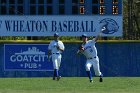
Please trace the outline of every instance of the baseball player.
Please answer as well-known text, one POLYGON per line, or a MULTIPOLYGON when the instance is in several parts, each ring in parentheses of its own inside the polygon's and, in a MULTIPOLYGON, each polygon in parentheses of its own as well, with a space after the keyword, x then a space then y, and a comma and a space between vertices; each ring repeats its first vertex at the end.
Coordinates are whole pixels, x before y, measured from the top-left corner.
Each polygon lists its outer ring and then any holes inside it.
POLYGON ((64 46, 63 42, 59 40, 59 35, 60 34, 56 33, 54 35, 54 40, 50 42, 49 46, 48 47, 48 57, 49 59, 51 54, 53 64, 54 70, 53 80, 55 80, 57 78, 58 81, 61 77, 60 75, 59 77, 59 70, 61 62, 62 55, 61 54, 64 50, 65 47, 64 46))
POLYGON ((103 77, 102 79, 103 76, 101 72, 100 71, 99 63, 99 59, 97 55, 97 50, 95 46, 95 44, 98 39, 99 35, 98 35, 94 38, 92 40, 88 40, 88 38, 86 34, 83 34, 82 36, 82 40, 83 42, 81 46, 80 45, 78 52, 77 50, 77 54, 84 54, 86 56, 87 60, 85 66, 87 74, 91 83, 93 82, 92 78, 92 74, 90 68, 93 66, 95 74, 95 75, 100 77, 99 81, 102 82, 103 82, 103 77))

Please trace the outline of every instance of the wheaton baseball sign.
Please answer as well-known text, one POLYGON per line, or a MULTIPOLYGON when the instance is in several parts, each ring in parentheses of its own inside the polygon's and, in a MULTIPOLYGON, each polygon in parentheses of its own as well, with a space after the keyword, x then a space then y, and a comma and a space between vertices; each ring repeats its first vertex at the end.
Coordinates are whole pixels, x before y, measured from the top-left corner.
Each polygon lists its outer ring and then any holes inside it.
POLYGON ((103 36, 122 36, 122 16, 100 16, 99 15, 95 16, 86 16, 82 15, 78 16, 56 16, 34 16, 10 16, 6 15, 8 16, 0 16, 0 36, 51 36, 55 33, 57 32, 62 36, 80 36, 84 33, 85 33, 90 36, 95 36, 97 35, 99 31, 103 30, 103 36))

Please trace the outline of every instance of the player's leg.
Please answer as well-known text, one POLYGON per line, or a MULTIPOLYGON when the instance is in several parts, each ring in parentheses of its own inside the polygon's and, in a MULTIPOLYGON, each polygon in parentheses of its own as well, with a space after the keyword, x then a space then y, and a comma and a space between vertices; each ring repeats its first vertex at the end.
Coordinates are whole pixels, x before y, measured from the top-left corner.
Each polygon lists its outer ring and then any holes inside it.
POLYGON ((90 82, 94 82, 92 80, 92 74, 90 69, 92 65, 90 61, 91 60, 87 60, 86 65, 85 64, 87 74, 89 78, 90 82))
POLYGON ((60 68, 62 55, 58 55, 58 60, 57 58, 58 62, 58 70, 60 68))
POLYGON ((102 78, 103 76, 100 70, 99 62, 99 58, 98 57, 94 59, 92 63, 93 63, 93 67, 94 69, 95 75, 100 77, 100 82, 104 81, 103 80, 102 78))
POLYGON ((55 55, 53 55, 52 58, 54 70, 54 73, 53 80, 55 80, 55 77, 58 77, 58 67, 57 56, 55 55))
POLYGON ((59 69, 61 64, 61 60, 62 56, 59 54, 57 58, 58 66, 58 74, 57 79, 58 81, 61 77, 59 74, 59 69))

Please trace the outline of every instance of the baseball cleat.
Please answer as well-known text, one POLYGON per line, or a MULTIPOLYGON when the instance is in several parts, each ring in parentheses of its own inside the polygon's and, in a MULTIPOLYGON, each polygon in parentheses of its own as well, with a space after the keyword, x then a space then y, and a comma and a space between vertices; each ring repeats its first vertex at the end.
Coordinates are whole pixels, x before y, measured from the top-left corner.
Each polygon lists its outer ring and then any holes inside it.
POLYGON ((100 77, 99 82, 103 82, 103 76, 101 74, 100 77))
POLYGON ((55 80, 55 77, 53 77, 53 80, 55 80))
POLYGON ((58 76, 57 79, 57 81, 59 81, 61 77, 62 76, 58 76))
POLYGON ((91 83, 93 83, 93 80, 90 80, 91 83))
POLYGON ((99 81, 102 82, 103 82, 103 78, 100 77, 99 81))

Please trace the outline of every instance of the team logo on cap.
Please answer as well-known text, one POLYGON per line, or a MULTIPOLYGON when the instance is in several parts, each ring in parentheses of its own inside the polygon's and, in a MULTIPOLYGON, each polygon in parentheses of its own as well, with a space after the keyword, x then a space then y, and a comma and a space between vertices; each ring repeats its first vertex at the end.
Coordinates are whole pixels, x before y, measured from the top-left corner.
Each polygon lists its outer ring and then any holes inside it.
POLYGON ((112 34, 118 31, 119 27, 116 21, 110 18, 106 18, 102 20, 98 23, 101 24, 105 24, 101 26, 102 33, 107 34, 112 34))

